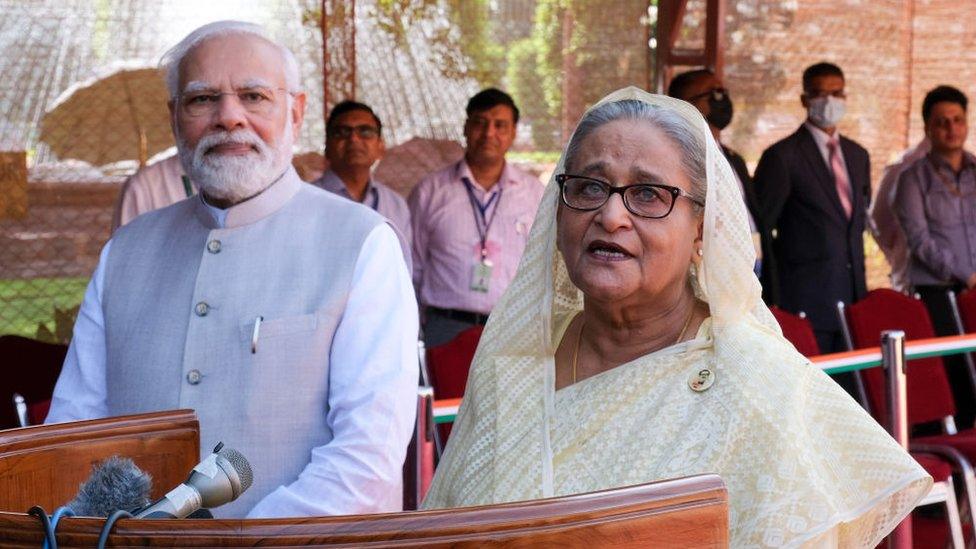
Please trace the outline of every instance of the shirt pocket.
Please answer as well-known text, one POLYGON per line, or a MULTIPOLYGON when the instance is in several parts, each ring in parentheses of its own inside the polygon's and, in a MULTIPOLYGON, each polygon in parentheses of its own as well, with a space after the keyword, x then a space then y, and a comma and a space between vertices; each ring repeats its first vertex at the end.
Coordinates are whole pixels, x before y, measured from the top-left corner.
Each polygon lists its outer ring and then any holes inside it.
POLYGON ((960 198, 949 192, 944 185, 939 184, 932 187, 925 199, 925 212, 928 223, 933 227, 955 227, 962 223, 961 209, 960 211, 961 202, 960 198))
POLYGON ((268 402, 277 402, 276 406, 286 403, 295 409, 307 409, 320 403, 324 410, 327 399, 329 366, 328 361, 332 335, 326 333, 329 326, 334 326, 329 311, 319 311, 314 313, 265 319, 261 321, 255 341, 254 334, 255 319, 242 320, 240 329, 245 357, 241 374, 244 384, 243 390, 250 394, 263 396, 254 400, 254 405, 259 407, 248 411, 254 414, 266 414, 268 402))
MULTIPOLYGON (((259 327, 258 334, 259 341, 265 339, 286 336, 290 334, 301 334, 314 331, 318 322, 318 313, 307 314, 269 319, 262 319, 259 327)), ((250 341, 253 337, 254 327, 256 320, 250 320, 242 323, 242 327, 250 341)))

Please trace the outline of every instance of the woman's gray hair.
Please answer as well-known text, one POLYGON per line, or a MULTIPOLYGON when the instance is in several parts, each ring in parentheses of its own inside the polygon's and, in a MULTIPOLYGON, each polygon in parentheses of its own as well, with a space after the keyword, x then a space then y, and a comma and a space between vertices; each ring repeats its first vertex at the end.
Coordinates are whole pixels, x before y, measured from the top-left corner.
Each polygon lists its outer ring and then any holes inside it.
POLYGON ((301 92, 299 67, 296 58, 291 50, 275 41, 263 27, 257 24, 231 20, 210 23, 202 26, 193 31, 177 44, 162 55, 159 66, 166 71, 166 85, 171 99, 175 99, 179 94, 179 68, 186 55, 201 43, 215 37, 231 35, 249 35, 263 39, 275 46, 280 52, 282 57, 287 91, 294 92, 301 92))
POLYGON ((573 169, 575 160, 583 143, 590 134, 603 125, 618 120, 637 120, 644 121, 659 129, 672 140, 681 152, 682 167, 692 184, 691 195, 704 205, 707 185, 705 142, 687 120, 677 113, 669 109, 636 100, 629 99, 620 101, 608 102, 593 109, 583 117, 572 137, 566 150, 565 165, 567 170, 573 169))

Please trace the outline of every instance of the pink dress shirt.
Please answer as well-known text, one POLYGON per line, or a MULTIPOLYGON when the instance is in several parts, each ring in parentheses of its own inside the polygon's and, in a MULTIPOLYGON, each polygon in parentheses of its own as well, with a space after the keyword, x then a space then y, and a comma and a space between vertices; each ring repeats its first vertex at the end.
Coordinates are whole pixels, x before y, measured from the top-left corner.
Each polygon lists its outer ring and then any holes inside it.
POLYGON ((488 314, 513 278, 527 241, 528 235, 545 186, 535 177, 507 163, 497 184, 487 192, 476 182, 464 159, 428 176, 418 184, 409 197, 413 238, 413 278, 421 305, 488 314), (487 234, 487 250, 492 269, 488 292, 471 290, 473 268, 480 262, 481 242, 476 216, 466 185, 481 205, 490 204, 485 213, 486 218, 493 219, 487 234))
POLYGON ((197 192, 196 186, 191 184, 189 195, 182 179, 184 173, 178 155, 173 155, 140 169, 124 183, 113 217, 113 230, 127 223, 141 214, 168 206, 184 199, 197 192))

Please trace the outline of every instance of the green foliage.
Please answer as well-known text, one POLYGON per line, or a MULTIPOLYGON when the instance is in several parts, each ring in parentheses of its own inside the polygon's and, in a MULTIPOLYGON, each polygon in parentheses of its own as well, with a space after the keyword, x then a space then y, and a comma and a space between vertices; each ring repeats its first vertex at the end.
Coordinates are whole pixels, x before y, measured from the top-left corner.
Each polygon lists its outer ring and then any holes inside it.
POLYGON ((546 114, 558 120, 561 115, 562 105, 562 61, 563 57, 562 38, 563 31, 562 24, 562 15, 566 5, 572 0, 538 0, 535 15, 535 26, 533 31, 532 38, 536 51, 536 70, 538 74, 539 84, 546 106, 546 114))
POLYGON ((579 94, 584 106, 589 106, 611 91, 627 85, 645 86, 646 63, 649 55, 644 39, 648 0, 618 0, 612 3, 583 0, 538 0, 536 5, 535 24, 532 37, 537 51, 537 69, 539 84, 549 115, 558 118, 562 116, 563 96, 563 83, 566 76, 566 55, 572 55, 574 64, 569 68, 581 75, 579 94), (567 10, 571 10, 572 26, 569 44, 565 43, 563 36, 567 10))
POLYGON ((376 0, 376 18, 377 26, 392 37, 399 48, 410 51, 407 45, 407 33, 416 31, 423 23, 429 32, 425 39, 443 76, 453 79, 472 77, 482 86, 497 85, 502 75, 505 56, 503 46, 492 41, 492 21, 489 0, 376 0))
POLYGON ((551 115, 545 97, 539 93, 538 58, 537 53, 538 47, 534 38, 526 38, 512 43, 508 49, 506 79, 508 91, 513 97, 523 114, 522 118, 531 125, 533 143, 537 148, 545 150, 554 150, 559 148, 559 141, 556 133, 558 129, 558 118, 551 115))
POLYGON ((54 307, 53 313, 54 323, 54 328, 53 332, 45 323, 39 323, 35 335, 36 339, 44 342, 62 344, 69 344, 72 336, 74 323, 80 308, 80 304, 73 307, 65 308, 54 307))
POLYGON ((467 74, 477 80, 482 87, 497 86, 501 79, 505 54, 503 46, 492 39, 492 18, 488 0, 447 0, 449 17, 453 27, 459 31, 460 35, 459 45, 468 66, 467 74))
POLYGON ((0 279, 0 334, 11 334, 29 337, 45 337, 49 334, 56 339, 59 332, 69 338, 77 308, 82 299, 88 282, 88 277, 68 278, 0 279))

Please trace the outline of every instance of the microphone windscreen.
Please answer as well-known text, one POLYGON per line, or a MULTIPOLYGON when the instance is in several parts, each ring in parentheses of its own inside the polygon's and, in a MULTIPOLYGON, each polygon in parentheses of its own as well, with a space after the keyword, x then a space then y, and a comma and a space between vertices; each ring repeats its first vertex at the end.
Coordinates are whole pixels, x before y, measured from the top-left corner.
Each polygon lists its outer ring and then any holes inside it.
POLYGON ((251 467, 247 459, 241 453, 234 449, 230 448, 226 448, 220 451, 218 455, 225 458, 230 462, 240 478, 241 484, 241 493, 247 490, 251 485, 253 481, 253 475, 251 467))
POLYGON ((73 501, 67 504, 77 516, 106 517, 116 510, 131 511, 149 505, 152 481, 151 477, 134 464, 129 458, 112 457, 93 467, 93 472, 87 481, 80 485, 79 492, 73 501))

